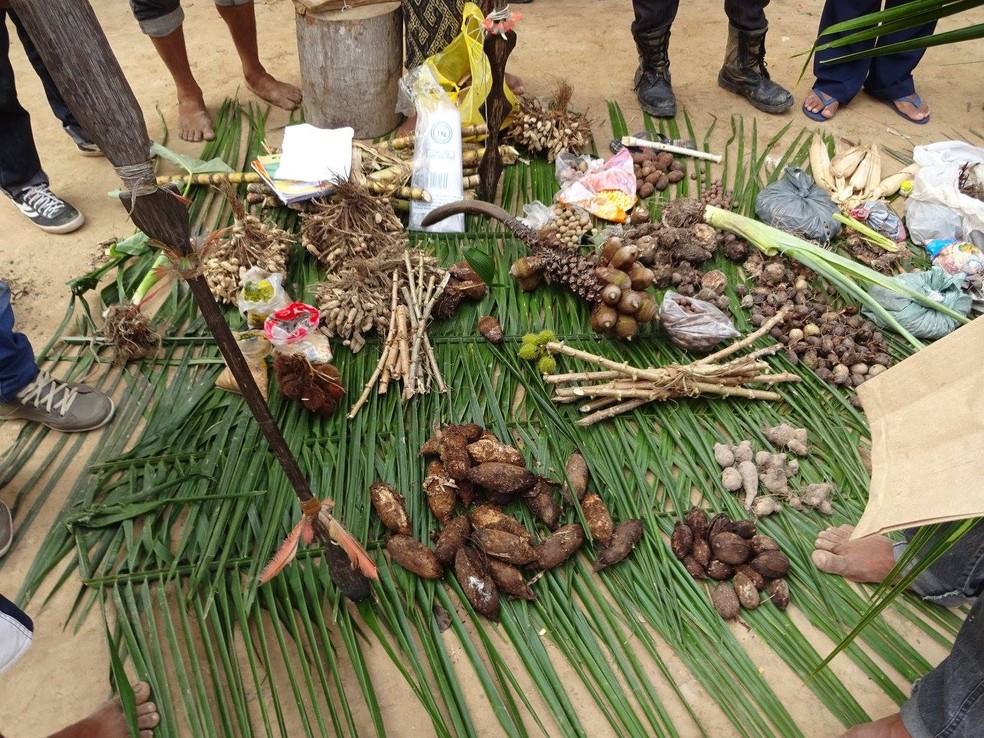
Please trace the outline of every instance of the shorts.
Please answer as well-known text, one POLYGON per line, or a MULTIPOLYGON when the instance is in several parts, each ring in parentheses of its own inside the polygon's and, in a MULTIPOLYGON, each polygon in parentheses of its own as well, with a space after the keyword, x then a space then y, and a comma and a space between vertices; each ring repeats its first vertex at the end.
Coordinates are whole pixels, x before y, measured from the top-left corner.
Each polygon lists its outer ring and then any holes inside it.
MULTIPOLYGON (((130 0, 130 5, 134 15, 142 31, 146 35, 159 38, 167 36, 179 28, 183 22, 185 16, 179 0, 130 0)), ((248 4, 254 0, 213 0, 215 5, 228 7, 248 4)))

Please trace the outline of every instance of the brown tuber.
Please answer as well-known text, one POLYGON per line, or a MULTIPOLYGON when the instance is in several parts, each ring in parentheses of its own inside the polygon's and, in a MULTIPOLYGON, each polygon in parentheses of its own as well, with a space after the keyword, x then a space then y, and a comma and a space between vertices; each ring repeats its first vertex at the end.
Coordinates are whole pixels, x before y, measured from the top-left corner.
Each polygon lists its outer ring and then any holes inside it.
POLYGON ((481 316, 478 322, 478 330, 483 337, 491 343, 496 345, 501 344, 504 340, 504 332, 498 320, 492 316, 481 316))
POLYGON ((433 460, 428 464, 427 475, 423 481, 423 486, 426 496, 428 507, 442 525, 446 525, 454 516, 457 498, 456 493, 456 486, 454 482, 445 472, 444 466, 438 460, 433 460))
POLYGON ((478 552, 467 547, 462 547, 456 554, 454 567, 456 578, 470 604, 477 612, 490 619, 497 620, 499 613, 499 598, 498 589, 489 572, 483 556, 478 552))
POLYGON ((769 550, 761 553, 754 557, 749 565, 767 579, 773 579, 785 576, 789 569, 790 563, 788 558, 781 552, 777 550, 769 550))
POLYGON ((585 495, 581 502, 582 512, 589 531, 593 540, 603 546, 608 546, 611 542, 614 526, 612 518, 604 502, 599 495, 593 493, 585 495))
POLYGON ((675 525, 670 540, 672 552, 677 559, 682 561, 687 555, 691 553, 694 539, 693 533, 691 529, 686 523, 678 521, 675 525))
POLYGON ((450 565, 459 549, 467 542, 471 529, 471 525, 467 516, 461 515, 451 520, 441 532, 435 544, 434 553, 438 560, 446 565, 450 565))
POLYGON ((486 462, 471 468, 468 472, 469 480, 491 492, 506 495, 512 495, 526 490, 532 487, 536 480, 535 474, 522 467, 500 462, 486 462))
POLYGON ((546 525, 551 531, 557 527, 561 513, 561 509, 554 491, 561 486, 546 477, 538 476, 536 482, 532 488, 522 493, 523 500, 532 513, 546 525))
POLYGON ((735 590, 738 600, 742 607, 750 610, 758 607, 761 601, 759 592, 749 578, 739 571, 732 580, 732 584, 735 590))
POLYGON ((531 590, 522 573, 517 567, 500 560, 491 558, 486 561, 491 577, 500 591, 515 598, 531 601, 536 599, 535 593, 531 590))
POLYGON ((505 444, 490 433, 485 433, 483 437, 467 446, 467 450, 472 461, 476 465, 488 462, 500 462, 522 467, 526 465, 524 457, 519 450, 512 446, 505 444))
POLYGON ((735 533, 729 532, 724 532, 716 535, 711 541, 711 545, 715 557, 721 561, 733 566, 745 563, 749 558, 751 551, 749 542, 735 533))
POLYGON ((575 451, 568 459, 565 465, 565 472, 568 482, 564 489, 565 494, 570 502, 572 497, 580 501, 585 495, 587 491, 589 476, 588 468, 583 456, 579 452, 575 451))
POLYGON ((403 497, 392 487, 382 482, 376 482, 370 486, 370 496, 373 507, 387 529, 392 532, 408 536, 411 534, 409 519, 406 511, 403 497))
POLYGON ((642 521, 637 519, 630 519, 621 522, 615 528, 612 535, 611 542, 608 546, 598 551, 593 568, 595 572, 614 565, 625 559, 641 538, 644 530, 644 525, 642 521))
POLYGON ((740 603, 736 593, 732 585, 728 582, 720 582, 712 591, 711 597, 714 608, 723 619, 730 620, 737 618, 740 610, 740 603))
POLYGON ((766 592, 774 605, 781 611, 786 611, 790 600, 788 583, 783 579, 775 579, 767 584, 766 588, 766 592))
POLYGON ((583 545, 585 538, 584 531, 581 525, 575 523, 558 528, 555 532, 541 542, 536 548, 536 560, 534 565, 539 569, 543 570, 555 568, 572 556, 583 545))
POLYGON ((472 539, 477 546, 488 555, 514 565, 527 565, 536 558, 536 552, 527 539, 504 531, 491 528, 476 528, 472 534, 472 539))
POLYGON ((422 578, 429 579, 437 579, 444 575, 444 567, 434 553, 423 544, 409 536, 399 534, 390 537, 387 542, 386 549, 392 560, 400 566, 422 578))

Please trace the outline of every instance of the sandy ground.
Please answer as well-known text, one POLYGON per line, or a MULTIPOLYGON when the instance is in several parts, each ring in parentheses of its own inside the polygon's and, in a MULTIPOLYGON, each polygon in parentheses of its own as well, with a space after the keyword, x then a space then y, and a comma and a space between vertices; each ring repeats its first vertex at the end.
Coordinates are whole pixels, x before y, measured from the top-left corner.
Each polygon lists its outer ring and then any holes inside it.
MULTIPOLYGON (((12 280, 23 290, 15 304, 19 328, 41 345, 59 323, 68 297, 64 282, 86 271, 100 241, 133 232, 120 204, 105 195, 120 184, 107 160, 80 158, 47 107, 40 85, 15 39, 10 53, 22 102, 33 114, 35 138, 54 190, 85 212, 86 226, 68 237, 41 234, 9 204, 0 203, 0 277, 12 280)), ((622 0, 538 0, 522 7, 525 18, 509 69, 524 78, 529 92, 546 95, 561 76, 575 83, 575 107, 588 110, 595 120, 600 149, 609 138, 605 99, 618 99, 633 130, 642 123, 630 85, 636 62, 629 30, 631 7, 622 0)), ((716 86, 715 79, 727 32, 727 22, 718 1, 697 0, 683 4, 672 33, 671 54, 674 85, 680 102, 693 116, 696 130, 705 131, 713 115, 725 122, 732 113, 757 118, 763 139, 791 120, 794 126, 814 125, 798 112, 812 78, 796 82, 803 61, 791 57, 810 45, 822 3, 776 0, 770 8, 769 65, 774 78, 794 88, 797 104, 790 114, 769 118, 716 86)), ((37 644, 0 686, 0 725, 9 738, 43 735, 86 713, 107 694, 108 659, 99 617, 91 617, 78 633, 65 626, 72 587, 67 587, 42 609, 40 597, 30 606, 37 625, 37 644)), ((948 138, 981 124, 984 102, 977 79, 984 57, 984 44, 930 50, 917 73, 918 90, 932 104, 933 120, 926 126, 911 125, 863 94, 829 126, 846 139, 873 141, 896 148, 948 138)), ((162 138, 165 120, 171 128, 170 147, 194 155, 201 146, 183 143, 174 135, 176 105, 171 81, 148 40, 139 31, 124 2, 92 0, 97 13, 142 107, 152 138, 162 138)), ((213 111, 227 95, 248 98, 226 29, 209 1, 185 2, 190 59, 213 111)), ((257 2, 261 55, 274 75, 299 84, 293 9, 287 0, 257 2)), ((827 736, 839 734, 839 726, 772 652, 755 646, 752 634, 742 634, 777 690, 809 735, 827 736)), ((70 485, 67 478, 0 570, 0 591, 15 592, 70 485)), ((867 689, 865 680, 843 663, 838 670, 866 709, 876 717, 894 710, 888 699, 867 689)), ((693 679, 682 675, 681 689, 698 705, 708 703, 693 679)), ((915 632, 911 638, 935 664, 945 653, 915 632)), ((11 443, 20 425, 16 423, 0 424, 0 449, 11 443)), ((717 736, 730 731, 712 714, 707 717, 717 736)), ((426 722, 409 715, 404 723, 426 733, 426 722)), ((275 110, 268 131, 282 124, 287 116, 275 110)), ((611 728, 594 719, 597 735, 610 735, 611 728)), ((577 694, 577 702, 590 711, 588 694, 577 694)), ((1 494, 11 500, 17 480, 1 494)), ((386 704, 387 711, 405 709, 398 704, 386 704)), ((722 144, 726 126, 718 126, 722 144)), ((984 21, 979 10, 972 19, 984 21)), ((821 651, 829 645, 818 639, 821 651)))

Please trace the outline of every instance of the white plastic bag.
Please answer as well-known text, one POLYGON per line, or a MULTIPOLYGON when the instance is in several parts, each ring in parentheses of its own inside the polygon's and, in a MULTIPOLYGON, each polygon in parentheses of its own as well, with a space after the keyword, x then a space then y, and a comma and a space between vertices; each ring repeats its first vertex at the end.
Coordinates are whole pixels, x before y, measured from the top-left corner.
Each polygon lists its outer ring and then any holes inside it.
POLYGON ((906 223, 914 242, 921 245, 936 239, 959 239, 984 247, 984 203, 961 192, 958 185, 962 166, 969 164, 984 168, 984 149, 956 141, 945 141, 914 148, 913 157, 921 168, 914 178, 912 190, 905 207, 906 223))

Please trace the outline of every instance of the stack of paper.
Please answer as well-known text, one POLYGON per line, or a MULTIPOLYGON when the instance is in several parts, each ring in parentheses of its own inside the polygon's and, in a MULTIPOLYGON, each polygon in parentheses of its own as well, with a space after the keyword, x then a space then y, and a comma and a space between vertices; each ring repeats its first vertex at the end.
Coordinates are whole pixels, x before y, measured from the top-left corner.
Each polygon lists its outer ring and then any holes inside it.
POLYGON ((307 124, 299 124, 285 128, 282 154, 259 156, 251 165, 283 203, 287 204, 330 194, 336 181, 348 178, 351 167, 354 130, 349 127, 338 129, 320 129, 307 124))

